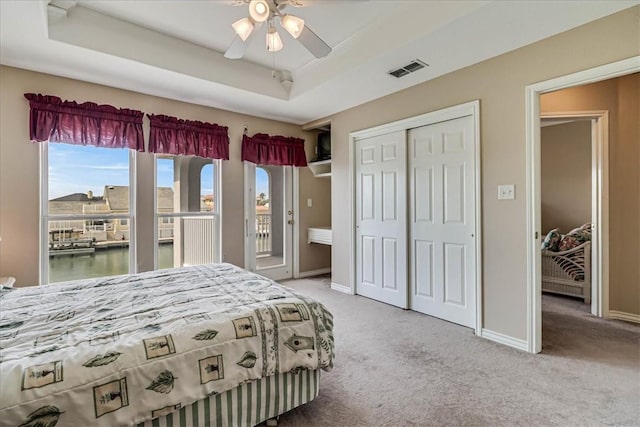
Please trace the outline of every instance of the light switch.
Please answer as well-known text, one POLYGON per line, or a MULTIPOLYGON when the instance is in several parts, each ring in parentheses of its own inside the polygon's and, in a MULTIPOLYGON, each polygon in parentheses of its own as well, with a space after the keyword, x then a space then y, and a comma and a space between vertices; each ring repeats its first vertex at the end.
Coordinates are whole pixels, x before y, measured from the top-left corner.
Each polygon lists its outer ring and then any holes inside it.
POLYGON ((307 205, 308 207, 312 207, 312 199, 310 198, 308 199, 307 200, 307 205))
POLYGON ((498 199, 501 200, 511 200, 515 199, 515 185, 499 185, 498 188, 498 199))

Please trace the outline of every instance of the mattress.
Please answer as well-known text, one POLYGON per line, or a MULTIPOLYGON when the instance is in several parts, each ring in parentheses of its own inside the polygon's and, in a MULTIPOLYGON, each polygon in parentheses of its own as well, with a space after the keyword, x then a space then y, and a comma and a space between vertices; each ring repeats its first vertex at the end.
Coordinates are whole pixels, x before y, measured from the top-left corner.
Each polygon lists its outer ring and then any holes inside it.
POLYGON ((52 285, 0 291, 0 382, 0 424, 16 426, 110 426, 139 424, 207 399, 215 401, 215 397, 244 384, 288 373, 294 374, 333 368, 333 317, 322 304, 270 280, 228 264, 215 264, 69 282, 52 285))

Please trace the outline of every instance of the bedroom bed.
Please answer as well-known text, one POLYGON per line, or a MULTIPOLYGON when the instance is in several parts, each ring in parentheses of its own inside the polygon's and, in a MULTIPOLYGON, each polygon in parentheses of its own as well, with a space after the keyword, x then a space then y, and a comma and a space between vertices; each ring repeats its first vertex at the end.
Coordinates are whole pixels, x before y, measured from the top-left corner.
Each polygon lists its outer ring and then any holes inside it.
POLYGON ((98 426, 252 426, 277 416, 317 397, 321 370, 329 371, 333 365, 333 317, 322 304, 270 280, 228 264, 214 264, 0 291, 0 382, 0 425, 34 427, 93 425, 98 426))

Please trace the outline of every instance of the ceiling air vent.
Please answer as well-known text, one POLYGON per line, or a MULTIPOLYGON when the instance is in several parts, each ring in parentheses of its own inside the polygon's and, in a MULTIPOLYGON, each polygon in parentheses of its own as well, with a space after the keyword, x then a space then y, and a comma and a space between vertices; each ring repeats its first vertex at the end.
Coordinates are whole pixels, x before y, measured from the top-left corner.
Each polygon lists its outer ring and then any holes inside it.
POLYGON ((387 73, 397 78, 399 78, 428 66, 429 65, 417 59, 402 67, 392 70, 387 73))

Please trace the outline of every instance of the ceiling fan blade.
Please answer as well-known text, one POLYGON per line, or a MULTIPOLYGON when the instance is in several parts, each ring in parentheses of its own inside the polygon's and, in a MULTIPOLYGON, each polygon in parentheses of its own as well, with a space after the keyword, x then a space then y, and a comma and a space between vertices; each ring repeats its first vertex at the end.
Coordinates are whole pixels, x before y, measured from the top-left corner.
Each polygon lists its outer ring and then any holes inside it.
MULTIPOLYGON (((305 7, 312 6, 320 4, 331 4, 348 3, 370 1, 368 0, 284 0, 285 5, 286 4, 296 7, 305 7)), ((282 0, 277 0, 279 4, 284 1, 282 0)))
POLYGON ((250 0, 224 0, 219 3, 221 3, 225 5, 238 6, 242 6, 248 4, 250 0))
POLYGON ((317 58, 322 58, 327 56, 332 50, 332 48, 313 32, 309 27, 305 25, 300 35, 297 39, 303 46, 317 58))
POLYGON ((250 38, 247 39, 247 41, 243 41, 237 34, 232 43, 225 52, 224 57, 230 59, 238 59, 242 58, 248 47, 248 43, 250 40, 250 38))

